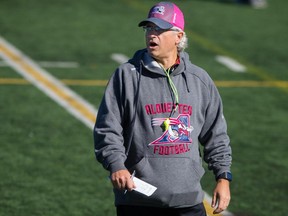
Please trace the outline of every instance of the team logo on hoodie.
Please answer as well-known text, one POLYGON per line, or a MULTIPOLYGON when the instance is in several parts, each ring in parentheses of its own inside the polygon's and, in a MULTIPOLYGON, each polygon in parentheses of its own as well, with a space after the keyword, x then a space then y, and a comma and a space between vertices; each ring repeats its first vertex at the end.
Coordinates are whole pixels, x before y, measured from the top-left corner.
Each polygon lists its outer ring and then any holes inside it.
POLYGON ((154 146, 154 153, 163 154, 167 155, 170 154, 179 154, 184 153, 190 150, 189 146, 187 145, 192 143, 192 138, 191 140, 190 134, 193 130, 193 128, 190 124, 190 119, 189 115, 182 114, 175 118, 154 118, 152 121, 152 125, 155 126, 161 126, 163 130, 163 134, 157 139, 150 143, 149 144, 149 145, 154 146))

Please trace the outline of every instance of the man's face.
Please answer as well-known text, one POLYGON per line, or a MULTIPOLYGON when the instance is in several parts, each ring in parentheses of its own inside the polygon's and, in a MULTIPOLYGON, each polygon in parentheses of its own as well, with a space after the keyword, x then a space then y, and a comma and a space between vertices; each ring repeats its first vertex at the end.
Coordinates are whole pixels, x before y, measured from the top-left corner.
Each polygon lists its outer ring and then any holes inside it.
POLYGON ((148 51, 151 56, 157 60, 162 60, 166 58, 168 58, 172 55, 173 56, 177 55, 177 45, 180 41, 184 33, 173 30, 170 29, 166 30, 161 29, 153 23, 149 23, 149 24, 143 28, 145 29, 146 45, 148 51))

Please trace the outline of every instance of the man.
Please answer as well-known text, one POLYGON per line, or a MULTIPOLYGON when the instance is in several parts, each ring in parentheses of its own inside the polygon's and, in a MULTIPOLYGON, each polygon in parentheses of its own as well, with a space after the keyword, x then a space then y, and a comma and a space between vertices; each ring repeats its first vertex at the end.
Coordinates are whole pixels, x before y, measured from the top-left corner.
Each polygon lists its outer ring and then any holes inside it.
POLYGON ((187 39, 184 29, 184 17, 182 12, 175 4, 168 2, 160 2, 151 8, 147 18, 138 24, 144 28, 146 40, 146 49, 137 51, 132 59, 118 67, 109 82, 99 109, 94 131, 95 152, 97 159, 110 173, 110 178, 114 187, 115 201, 118 216, 139 216, 143 215, 156 216, 185 216, 202 216, 206 215, 203 203, 203 192, 200 184, 200 180, 204 173, 199 147, 200 142, 204 147, 204 159, 208 164, 209 169, 213 170, 216 178, 216 185, 213 196, 212 205, 215 209, 214 213, 219 213, 226 209, 230 200, 229 183, 232 177, 230 172, 231 158, 231 150, 227 133, 221 100, 218 92, 209 75, 202 69, 192 64, 188 55, 184 50, 187 46, 187 39), (146 195, 136 190, 143 188, 135 183, 137 178, 158 188, 153 194, 146 195))

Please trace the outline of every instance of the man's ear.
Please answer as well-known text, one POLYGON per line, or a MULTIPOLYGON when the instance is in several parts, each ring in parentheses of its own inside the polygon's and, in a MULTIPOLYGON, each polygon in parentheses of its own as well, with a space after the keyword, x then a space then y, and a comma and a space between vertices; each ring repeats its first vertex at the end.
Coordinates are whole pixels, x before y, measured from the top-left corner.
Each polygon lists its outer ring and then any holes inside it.
POLYGON ((184 35, 184 33, 182 32, 177 32, 176 38, 177 36, 176 44, 179 44, 184 35))

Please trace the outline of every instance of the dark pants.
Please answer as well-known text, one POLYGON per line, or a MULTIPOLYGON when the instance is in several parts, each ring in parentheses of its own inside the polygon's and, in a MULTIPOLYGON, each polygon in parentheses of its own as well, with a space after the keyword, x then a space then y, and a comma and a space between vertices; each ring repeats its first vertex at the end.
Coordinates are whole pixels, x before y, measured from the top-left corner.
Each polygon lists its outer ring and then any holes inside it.
POLYGON ((206 213, 203 203, 191 207, 185 208, 157 208, 153 207, 133 206, 117 206, 117 216, 207 216, 206 213))

